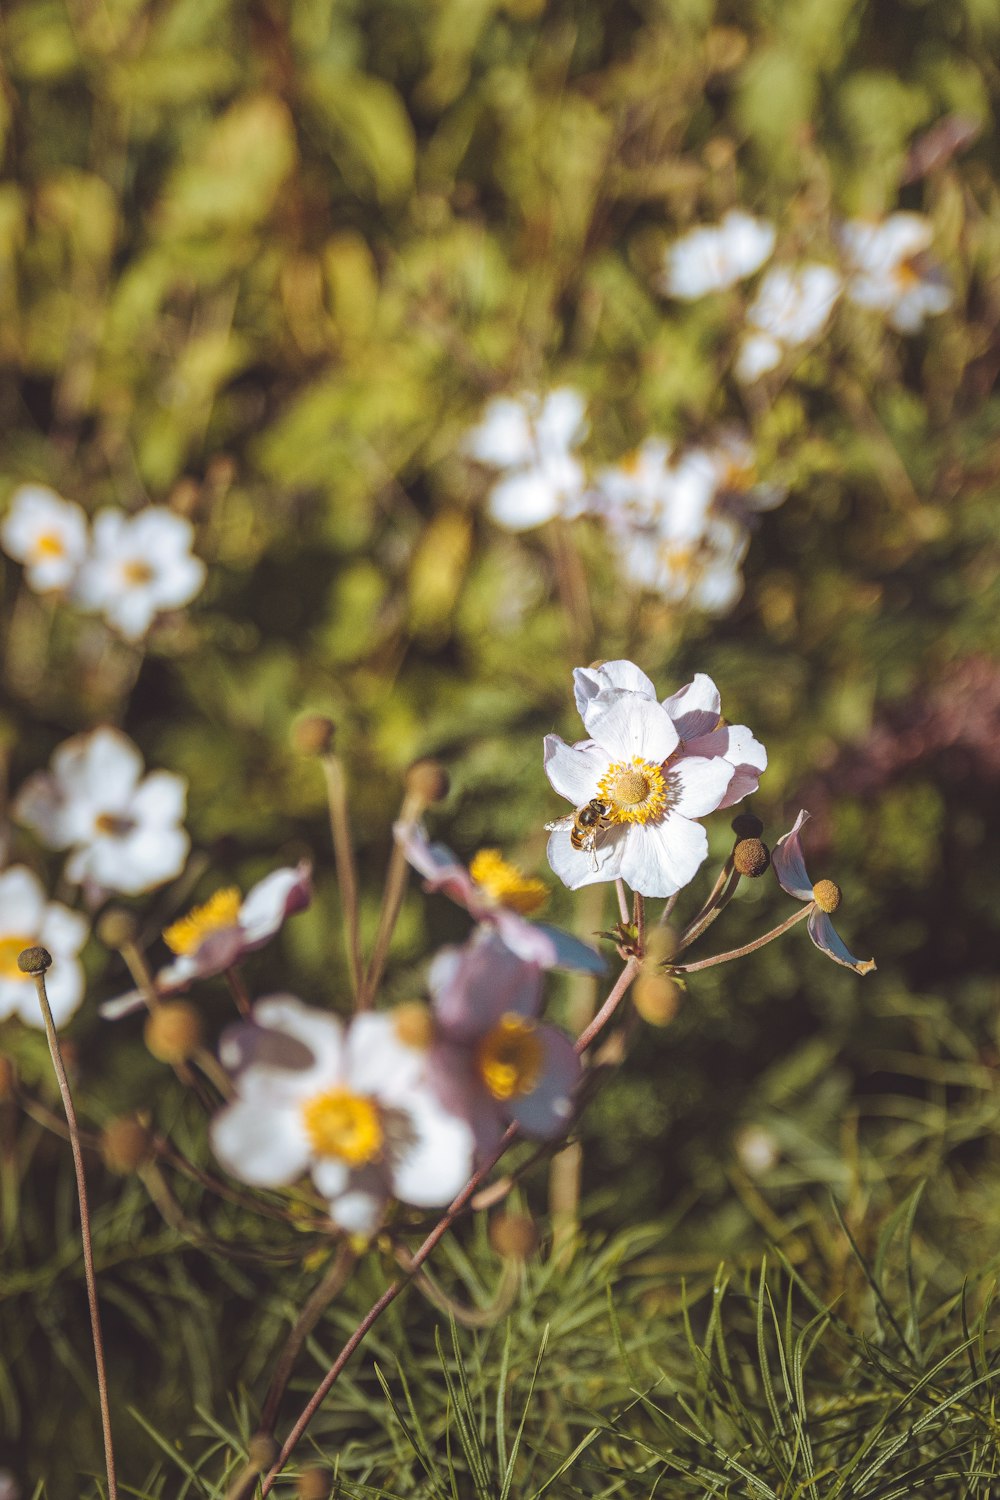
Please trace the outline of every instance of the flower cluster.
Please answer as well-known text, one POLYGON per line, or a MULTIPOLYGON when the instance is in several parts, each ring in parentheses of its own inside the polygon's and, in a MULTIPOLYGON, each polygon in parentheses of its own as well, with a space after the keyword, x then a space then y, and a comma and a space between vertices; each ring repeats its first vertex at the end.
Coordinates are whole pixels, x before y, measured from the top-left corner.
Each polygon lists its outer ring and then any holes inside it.
POLYGON ((96 514, 91 532, 83 508, 41 485, 25 485, 16 490, 0 528, 0 544, 9 556, 22 563, 29 586, 39 592, 59 591, 83 609, 101 614, 109 625, 130 641, 138 641, 146 634, 159 613, 188 604, 202 588, 207 574, 204 563, 190 552, 195 533, 189 521, 164 507, 150 506, 131 517, 112 507, 96 514))

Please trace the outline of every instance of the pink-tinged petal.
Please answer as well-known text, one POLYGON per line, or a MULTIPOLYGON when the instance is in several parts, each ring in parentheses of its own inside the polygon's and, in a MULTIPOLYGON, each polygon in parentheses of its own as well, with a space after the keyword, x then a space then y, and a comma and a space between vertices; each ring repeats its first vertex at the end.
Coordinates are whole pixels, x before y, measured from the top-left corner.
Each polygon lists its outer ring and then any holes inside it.
POLYGON ((535 1089, 529 1094, 512 1098, 506 1106, 510 1118, 516 1121, 526 1135, 538 1139, 554 1139, 565 1133, 573 1114, 573 1095, 582 1074, 582 1065, 569 1038, 552 1026, 541 1025, 536 1033, 544 1048, 543 1073, 535 1089))
POLYGON ((610 765, 609 757, 603 750, 589 742, 579 742, 572 747, 555 734, 545 735, 543 758, 545 772, 554 790, 578 808, 596 796, 598 783, 610 765))
POLYGON ((715 683, 705 674, 697 673, 692 681, 664 700, 662 705, 671 718, 680 737, 686 748, 691 748, 695 754, 706 753, 693 748, 689 743, 716 730, 719 724, 721 715, 721 697, 715 683))
POLYGON ((440 843, 431 843, 422 825, 412 821, 398 821, 393 826, 394 837, 409 862, 425 879, 425 890, 442 892, 476 917, 483 915, 488 906, 466 868, 448 847, 440 843))
MULTIPOLYGON (((186 982, 189 977, 210 977, 231 968, 248 951, 242 928, 235 923, 227 927, 220 928, 206 935, 194 954, 194 975, 186 976, 186 982)), ((171 976, 171 982, 176 980, 176 966, 170 966, 175 968, 175 974, 171 976)))
POLYGON ((547 858, 553 871, 569 889, 578 889, 591 884, 616 880, 622 873, 623 836, 621 828, 601 830, 595 851, 577 850, 571 844, 571 828, 560 828, 552 831, 547 844, 547 858))
POLYGON ((210 1138, 215 1155, 228 1172, 240 1180, 255 1186, 275 1187, 291 1183, 305 1171, 310 1157, 310 1147, 299 1109, 279 1106, 266 1107, 259 1099, 246 1100, 238 1099, 216 1116, 210 1127, 210 1138))
POLYGON ((668 897, 691 882, 708 853, 707 834, 701 825, 670 811, 659 824, 633 825, 628 829, 622 860, 622 875, 632 890, 649 897, 668 897))
POLYGON ((103 1019, 116 1020, 128 1015, 141 1011, 146 1008, 146 1003, 142 993, 138 990, 132 990, 99 1005, 98 1013, 103 1019))
POLYGON ((791 830, 777 841, 772 852, 771 863, 780 885, 789 894, 801 901, 812 901, 812 884, 807 872, 801 847, 800 832, 810 815, 807 810, 801 810, 791 830))
POLYGON ((655 686, 646 674, 633 663, 623 658, 604 662, 600 666, 575 669, 573 675, 575 701, 582 718, 586 706, 600 694, 609 690, 631 691, 655 700, 656 696, 655 686))
POLYGON ((252 887, 241 905, 238 920, 244 936, 244 951, 252 951, 266 942, 277 932, 288 917, 308 907, 312 896, 311 863, 303 860, 298 866, 276 870, 252 887))
POLYGON ((389 1168, 393 1191, 403 1201, 421 1207, 445 1205, 455 1197, 472 1174, 475 1143, 472 1126, 458 1115, 444 1110, 427 1088, 413 1091, 407 1102, 406 1113, 413 1132, 405 1147, 389 1168))
POLYGON ((511 1012, 533 1017, 541 1009, 543 972, 535 963, 526 963, 515 955, 495 932, 482 926, 464 946, 440 951, 432 964, 428 977, 435 1017, 446 1039, 468 1042, 475 1041, 493 1027, 504 1013, 511 1012))
POLYGON ((475 1064, 474 1053, 467 1045, 440 1040, 433 1044, 428 1054, 427 1069, 428 1085, 445 1110, 465 1120, 473 1132, 476 1154, 479 1159, 486 1159, 498 1145, 505 1129, 505 1121, 498 1103, 486 1088, 475 1064))
POLYGON ((504 943, 520 958, 546 969, 557 968, 599 974, 606 972, 604 958, 594 949, 573 936, 549 924, 533 922, 512 911, 500 909, 494 913, 493 922, 504 943))
POLYGON ((637 757, 656 763, 664 762, 678 746, 679 736, 668 714, 656 701, 629 692, 602 698, 589 705, 585 722, 588 733, 613 761, 628 760, 637 757))
MULTIPOLYGON (((767 765, 767 754, 763 745, 756 740, 749 729, 742 725, 724 725, 713 732, 685 742, 685 750, 688 754, 706 757, 722 756, 740 772, 759 777, 767 765)), ((731 787, 724 805, 729 805, 732 792, 731 787)), ((745 789, 740 796, 749 794, 745 789)))
POLYGON ((693 818, 705 816, 719 808, 734 776, 734 767, 720 756, 712 759, 683 755, 668 771, 667 778, 672 794, 671 811, 685 818, 693 818))
POLYGON ((816 907, 807 919, 807 928, 814 944, 835 961, 860 974, 865 974, 877 968, 874 958, 866 961, 856 959, 849 951, 835 929, 829 915, 816 907))

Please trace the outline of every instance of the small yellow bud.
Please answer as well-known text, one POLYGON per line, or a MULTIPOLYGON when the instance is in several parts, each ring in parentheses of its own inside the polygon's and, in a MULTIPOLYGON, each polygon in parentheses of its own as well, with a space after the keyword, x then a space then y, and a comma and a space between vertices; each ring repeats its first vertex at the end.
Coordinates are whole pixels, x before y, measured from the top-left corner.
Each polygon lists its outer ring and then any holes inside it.
POLYGON ((644 970, 638 976, 632 988, 633 1002, 638 1015, 650 1025, 664 1027, 670 1024, 677 1013, 683 994, 681 986, 672 978, 655 970, 644 970))
POLYGON ((647 930, 645 937, 645 956, 646 967, 650 968, 656 965, 670 962, 677 952, 678 936, 675 930, 668 925, 659 925, 647 930))
POLYGON ((732 856, 734 867, 743 877, 756 878, 764 874, 770 863, 770 854, 766 845, 758 837, 741 838, 735 845, 732 856))
POLYGON ((418 1050, 426 1050, 430 1045, 433 1035, 433 1021, 429 1007, 420 1001, 413 1001, 403 1003, 393 1008, 390 1014, 396 1035, 403 1044, 418 1050))
POLYGON ((825 879, 817 882, 813 887, 813 899, 820 911, 829 914, 837 910, 841 903, 842 895, 840 888, 831 880, 825 879))
POLYGON ((446 770, 437 760, 427 758, 416 761, 408 769, 405 780, 406 789, 409 794, 420 799, 428 805, 442 801, 447 796, 450 785, 450 779, 446 770))
POLYGON ((261 1472, 269 1468, 278 1455, 278 1445, 271 1434, 264 1432, 257 1432, 250 1437, 248 1444, 248 1462, 256 1469, 261 1472))
POLYGON ((335 726, 332 720, 324 716, 315 714, 303 717, 295 725, 292 732, 292 745, 296 752, 304 756, 319 756, 329 753, 333 747, 335 735, 335 726))
POLYGON ((502 1212, 492 1219, 489 1232, 491 1244, 496 1252, 504 1258, 524 1262, 538 1249, 539 1237, 534 1221, 528 1215, 502 1212))
POLYGON ((149 1157, 151 1149, 151 1136, 149 1131, 137 1118, 125 1116, 110 1121, 101 1133, 100 1150, 105 1166, 113 1173, 124 1176, 136 1171, 149 1157))
POLYGON ((148 1050, 159 1061, 175 1066, 187 1060, 201 1046, 202 1026, 199 1014, 193 1005, 184 1001, 172 1001, 161 1005, 149 1015, 145 1026, 144 1037, 148 1050))
POLYGON ((32 946, 21 951, 18 956, 17 963, 19 970, 23 973, 32 975, 44 973, 52 964, 52 957, 45 948, 40 946, 32 946))
POLYGON ((330 1494, 331 1482, 329 1472, 319 1467, 311 1467, 302 1472, 296 1482, 296 1495, 299 1500, 327 1500, 330 1494))
POLYGON ((138 930, 138 923, 133 913, 121 907, 109 907, 101 916, 97 924, 97 934, 100 941, 109 949, 118 950, 135 940, 138 930))
POLYGON ((763 822, 752 813, 745 812, 737 815, 732 821, 731 826, 738 839, 745 839, 758 838, 763 831, 763 822))

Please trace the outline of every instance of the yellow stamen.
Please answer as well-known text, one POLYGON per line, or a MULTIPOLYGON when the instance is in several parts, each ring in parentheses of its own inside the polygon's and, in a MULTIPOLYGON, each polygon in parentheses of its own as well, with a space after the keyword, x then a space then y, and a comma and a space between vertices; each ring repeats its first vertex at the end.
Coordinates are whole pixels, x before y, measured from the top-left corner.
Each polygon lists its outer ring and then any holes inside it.
POLYGON ((919 285, 923 278, 917 265, 911 259, 904 259, 895 266, 892 273, 900 291, 907 292, 919 285))
POLYGON ((62 537, 55 533, 41 533, 35 540, 33 550, 33 556, 37 559, 45 558, 62 557, 66 551, 62 537))
POLYGON ((506 1014, 482 1039, 477 1050, 477 1062, 480 1074, 489 1092, 498 1100, 505 1100, 532 1092, 540 1077, 544 1062, 544 1049, 534 1023, 513 1012, 506 1014))
POLYGON ((659 818, 669 805, 668 787, 661 766, 634 756, 631 762, 613 763, 598 784, 597 797, 608 806, 607 819, 614 823, 645 823, 659 818))
POLYGON ((0 938, 0 980, 25 980, 31 977, 21 972, 17 965, 18 955, 25 949, 33 946, 36 941, 35 935, 23 934, 16 934, 0 938))
POLYGON ((132 560, 125 564, 122 569, 124 580, 128 585, 136 587, 146 585, 154 578, 154 570, 147 562, 140 560, 132 560))
POLYGON ((241 903, 241 893, 237 887, 221 888, 204 904, 195 908, 165 929, 162 935, 164 940, 174 954, 183 955, 195 953, 207 937, 236 923, 241 903))
POLYGON ((546 885, 541 880, 525 876, 519 868, 505 860, 497 848, 481 849, 473 858, 469 866, 471 878, 482 887, 489 899, 498 904, 525 915, 537 910, 547 901, 548 893, 546 885))
POLYGON ((344 1089, 334 1089, 308 1100, 303 1106, 303 1122, 314 1151, 317 1155, 338 1158, 353 1167, 360 1167, 375 1159, 381 1151, 384 1138, 382 1123, 375 1105, 370 1098, 353 1094, 344 1089))

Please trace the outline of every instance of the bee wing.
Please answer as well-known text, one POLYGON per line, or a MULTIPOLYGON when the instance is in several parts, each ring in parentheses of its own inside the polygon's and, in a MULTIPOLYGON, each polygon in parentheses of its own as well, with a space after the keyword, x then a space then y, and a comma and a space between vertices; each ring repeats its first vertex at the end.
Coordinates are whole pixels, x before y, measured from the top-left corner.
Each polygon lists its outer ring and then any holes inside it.
POLYGON ((571 813, 544 825, 546 831, 561 831, 567 829, 571 829, 575 823, 575 813, 571 813))

